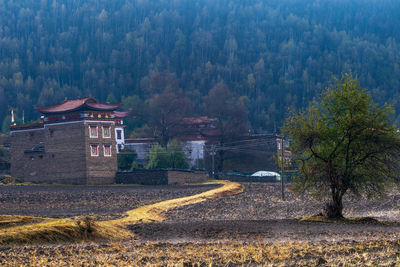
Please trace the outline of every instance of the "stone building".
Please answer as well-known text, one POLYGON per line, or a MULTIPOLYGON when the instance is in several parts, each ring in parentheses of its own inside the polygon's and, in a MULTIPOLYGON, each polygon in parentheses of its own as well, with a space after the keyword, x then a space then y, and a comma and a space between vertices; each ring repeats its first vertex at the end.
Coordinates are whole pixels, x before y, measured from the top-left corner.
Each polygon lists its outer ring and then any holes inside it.
POLYGON ((38 112, 42 113, 42 122, 32 124, 16 125, 10 126, 11 148, 11 175, 24 181, 58 183, 85 184, 107 184, 114 183, 117 169, 117 151, 123 147, 123 135, 122 118, 126 113, 116 112, 120 105, 100 103, 95 98, 85 98, 83 99, 71 100, 54 106, 35 108, 38 112), (118 131, 122 131, 119 135, 118 131))

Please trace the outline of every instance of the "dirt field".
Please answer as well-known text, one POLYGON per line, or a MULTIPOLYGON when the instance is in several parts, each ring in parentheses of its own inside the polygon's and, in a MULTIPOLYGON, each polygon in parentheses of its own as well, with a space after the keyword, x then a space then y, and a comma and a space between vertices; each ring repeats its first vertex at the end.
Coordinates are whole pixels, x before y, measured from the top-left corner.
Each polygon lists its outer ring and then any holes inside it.
MULTIPOLYGON (((242 183, 245 188, 244 193, 224 198, 213 199, 208 201, 191 206, 185 206, 171 211, 167 213, 169 221, 202 220, 262 220, 293 219, 318 213, 323 209, 324 203, 311 199, 310 197, 292 194, 290 190, 285 190, 286 201, 281 200, 280 183, 242 183)), ((347 198, 344 201, 344 217, 373 217, 380 220, 387 221, 400 221, 400 196, 399 192, 393 191, 394 192, 384 199, 372 201, 347 198)))
MULTIPOLYGON (((100 265, 133 266, 256 266, 262 265, 273 266, 400 266, 400 194, 394 191, 386 199, 370 202, 363 200, 346 199, 344 204, 346 217, 374 217, 377 221, 371 220, 361 223, 328 223, 299 221, 299 217, 319 213, 324 205, 305 196, 296 196, 286 191, 287 201, 281 201, 279 184, 253 183, 244 183, 245 189, 243 193, 237 195, 208 200, 203 202, 174 209, 166 213, 167 218, 164 222, 130 225, 129 229, 134 232, 134 240, 117 243, 108 242, 81 244, 34 245, 18 247, 0 247, 0 265, 9 266, 27 265, 38 266, 96 266, 100 265)), ((13 210, 13 214, 65 216, 82 215, 87 212, 100 214, 99 217, 106 218, 137 206, 177 197, 198 193, 216 187, 215 186, 162 187, 49 187, 0 187, 0 213, 13 210), (69 204, 64 202, 71 200, 69 204)))
POLYGON ((133 209, 137 207, 179 197, 188 196, 209 190, 218 187, 218 185, 182 186, 45 186, 34 185, 30 186, 0 186, 0 214, 52 217, 68 217, 84 215, 90 215, 99 219, 109 219, 118 216, 125 211, 133 209))
POLYGON ((140 239, 147 241, 173 242, 206 241, 219 241, 238 240, 242 241, 259 240, 265 242, 306 241, 334 241, 396 240, 400 239, 400 194, 394 193, 384 199, 371 202, 364 200, 345 199, 345 217, 372 217, 384 223, 362 223, 364 224, 302 222, 297 219, 307 215, 316 214, 322 210, 323 204, 304 196, 297 196, 287 191, 286 193, 287 201, 280 201, 280 185, 271 183, 244 183, 245 190, 242 194, 210 200, 197 204, 182 207, 166 212, 168 220, 158 223, 135 225, 130 227, 140 239))

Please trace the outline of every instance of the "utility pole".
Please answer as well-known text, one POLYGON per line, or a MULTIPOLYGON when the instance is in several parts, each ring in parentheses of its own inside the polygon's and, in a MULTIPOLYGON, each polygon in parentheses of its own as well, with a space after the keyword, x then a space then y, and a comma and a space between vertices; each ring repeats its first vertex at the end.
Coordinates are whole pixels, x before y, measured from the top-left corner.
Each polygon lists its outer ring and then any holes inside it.
POLYGON ((210 154, 211 154, 212 158, 212 178, 215 179, 215 156, 216 152, 215 145, 212 145, 211 148, 212 150, 210 154))
POLYGON ((284 177, 284 166, 285 162, 284 153, 284 137, 282 134, 281 139, 281 190, 282 198, 283 202, 285 200, 284 177))

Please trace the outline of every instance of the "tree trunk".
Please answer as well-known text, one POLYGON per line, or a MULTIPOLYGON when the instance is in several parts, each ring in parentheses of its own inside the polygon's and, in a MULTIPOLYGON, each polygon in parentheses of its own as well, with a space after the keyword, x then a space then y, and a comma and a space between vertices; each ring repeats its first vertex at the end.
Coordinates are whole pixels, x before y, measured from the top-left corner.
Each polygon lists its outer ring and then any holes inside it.
POLYGON ((328 218, 336 219, 341 218, 343 218, 342 211, 343 211, 343 207, 342 200, 343 194, 338 190, 334 188, 332 188, 332 198, 327 204, 325 208, 325 213, 328 218))
POLYGON ((217 160, 218 160, 217 164, 216 169, 218 173, 221 172, 223 172, 224 159, 225 151, 221 150, 219 152, 218 150, 218 155, 217 160))
POLYGON ((160 145, 165 148, 167 149, 169 141, 169 137, 168 132, 164 127, 161 132, 160 145))

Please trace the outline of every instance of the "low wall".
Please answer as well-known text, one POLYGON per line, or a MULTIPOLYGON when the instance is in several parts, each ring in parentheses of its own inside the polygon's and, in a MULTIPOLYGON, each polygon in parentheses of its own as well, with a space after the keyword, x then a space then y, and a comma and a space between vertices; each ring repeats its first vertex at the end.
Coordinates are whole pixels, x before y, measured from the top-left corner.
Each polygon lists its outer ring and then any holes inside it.
POLYGON ((168 170, 168 184, 177 184, 194 183, 198 183, 203 182, 209 180, 209 178, 204 172, 200 171, 196 171, 176 170, 168 170))
POLYGON ((153 185, 167 185, 168 183, 168 174, 166 170, 157 170, 137 169, 139 170, 135 170, 128 172, 117 172, 116 177, 116 183, 119 184, 130 184, 153 185))
POLYGON ((180 170, 162 169, 155 170, 141 169, 137 169, 129 172, 117 172, 116 177, 116 184, 130 184, 153 185, 180 184, 193 183, 197 183, 207 181, 209 178, 204 172, 198 171, 180 170))
MULTIPOLYGON (((218 174, 218 179, 231 180, 229 181, 240 182, 281 182, 274 176, 269 176, 259 177, 255 176, 239 175, 234 175, 218 174)), ((286 183, 286 178, 285 181, 286 183)))

